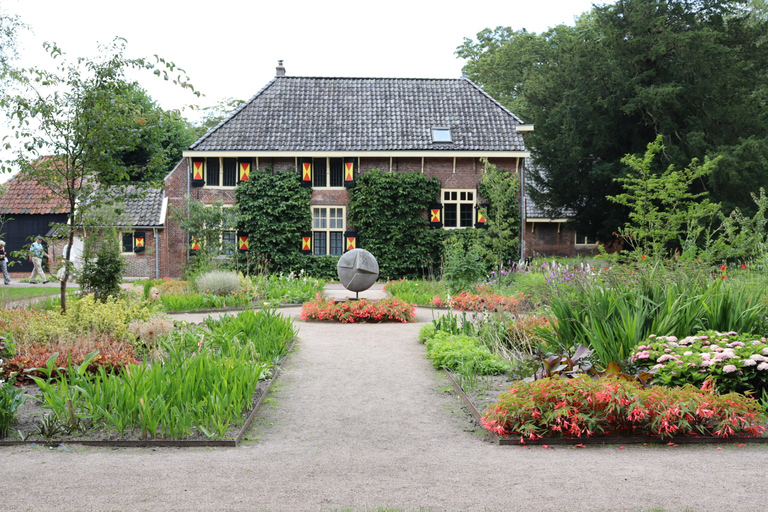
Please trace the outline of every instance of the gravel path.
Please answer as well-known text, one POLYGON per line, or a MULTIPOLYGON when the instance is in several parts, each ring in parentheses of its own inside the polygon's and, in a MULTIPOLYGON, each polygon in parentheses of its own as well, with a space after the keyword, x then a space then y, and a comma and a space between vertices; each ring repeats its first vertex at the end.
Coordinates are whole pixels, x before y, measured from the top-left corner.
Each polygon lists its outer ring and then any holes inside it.
MULTIPOLYGON (((0 511, 118 510, 135 511, 285 511, 368 510, 386 506, 405 510, 488 511, 638 510, 658 507, 666 510, 723 511, 768 510, 768 449, 765 445, 731 446, 662 446, 522 448, 496 445, 475 429, 442 375, 432 369, 416 336, 420 327, 433 318, 430 310, 420 308, 416 324, 344 325, 297 322, 301 338, 280 376, 270 402, 263 407, 244 444, 236 448, 194 449, 98 449, 69 446, 70 451, 28 446, 0 448, 0 511)), ((282 313, 298 317, 299 308, 281 309, 282 313)))

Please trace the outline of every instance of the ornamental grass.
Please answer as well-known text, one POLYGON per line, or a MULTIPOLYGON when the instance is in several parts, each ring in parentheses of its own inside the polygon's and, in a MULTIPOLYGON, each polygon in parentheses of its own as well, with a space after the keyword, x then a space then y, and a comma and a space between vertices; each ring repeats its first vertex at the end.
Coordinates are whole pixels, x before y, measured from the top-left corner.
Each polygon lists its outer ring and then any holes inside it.
POLYGON ((735 393, 718 395, 709 381, 703 390, 687 385, 681 387, 667 388, 659 386, 644 388, 641 384, 615 378, 592 379, 588 378, 569 379, 543 379, 530 382, 517 382, 486 411, 481 422, 486 429, 495 434, 507 437, 519 437, 521 442, 549 437, 581 438, 601 435, 648 436, 664 439, 674 436, 708 436, 725 438, 731 436, 757 436, 765 432, 765 415, 759 403, 753 398, 735 393))
POLYGON ((398 299, 391 297, 376 301, 370 301, 363 299, 353 301, 337 302, 335 300, 322 297, 318 294, 315 299, 303 304, 300 319, 306 321, 325 321, 345 323, 364 323, 397 322, 406 323, 412 320, 416 315, 415 306, 398 299))

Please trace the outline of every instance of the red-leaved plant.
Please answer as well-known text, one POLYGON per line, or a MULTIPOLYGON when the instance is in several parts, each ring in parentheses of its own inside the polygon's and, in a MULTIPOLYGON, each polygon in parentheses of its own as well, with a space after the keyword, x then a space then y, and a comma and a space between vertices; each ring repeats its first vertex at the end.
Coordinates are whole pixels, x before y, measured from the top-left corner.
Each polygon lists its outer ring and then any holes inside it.
POLYGON ((719 395, 712 390, 711 382, 707 382, 702 390, 689 385, 672 388, 659 387, 644 388, 638 383, 615 378, 576 378, 572 379, 543 379, 527 383, 520 381, 503 394, 495 404, 489 407, 482 419, 482 425, 491 432, 501 436, 519 436, 521 443, 546 437, 587 437, 599 435, 634 435, 667 438, 674 436, 756 436, 765 432, 765 416, 758 402, 750 397, 734 393, 719 395))
MULTIPOLYGON (((467 292, 463 292, 458 295, 450 298, 449 305, 452 308, 465 311, 488 311, 499 312, 503 311, 510 312, 516 312, 521 310, 524 297, 522 293, 516 297, 491 294, 476 294, 467 292)), ((441 305, 444 303, 436 296, 433 300, 433 305, 441 305)))
POLYGON ((318 293, 315 300, 303 303, 300 319, 306 321, 316 320, 349 323, 396 322, 408 323, 416 315, 415 306, 398 299, 389 297, 378 301, 369 301, 364 299, 353 301, 337 302, 332 299, 321 297, 318 293))

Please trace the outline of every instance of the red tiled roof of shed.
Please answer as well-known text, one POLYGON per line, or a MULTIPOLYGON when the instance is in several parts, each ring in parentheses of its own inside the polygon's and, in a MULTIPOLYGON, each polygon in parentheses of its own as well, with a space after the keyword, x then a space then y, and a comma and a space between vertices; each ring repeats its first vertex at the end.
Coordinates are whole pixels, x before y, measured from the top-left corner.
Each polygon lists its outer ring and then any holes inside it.
POLYGON ((46 186, 16 174, 5 183, 6 192, 0 195, 0 214, 54 214, 69 213, 69 207, 59 198, 53 197, 51 192, 46 186))

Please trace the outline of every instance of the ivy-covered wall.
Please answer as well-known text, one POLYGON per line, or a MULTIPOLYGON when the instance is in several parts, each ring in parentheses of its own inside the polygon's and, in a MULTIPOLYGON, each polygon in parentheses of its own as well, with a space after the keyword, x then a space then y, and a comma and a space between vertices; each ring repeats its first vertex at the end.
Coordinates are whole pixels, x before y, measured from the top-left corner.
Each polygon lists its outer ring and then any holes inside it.
POLYGON ((377 169, 362 174, 357 180, 356 187, 350 190, 350 201, 348 209, 348 221, 357 231, 360 241, 358 246, 372 253, 379 263, 381 278, 387 279, 419 277, 428 273, 439 265, 443 230, 431 230, 426 217, 427 208, 439 197, 441 184, 437 179, 426 177, 419 173, 383 172, 377 169))
POLYGON ((273 174, 258 172, 252 173, 249 181, 239 184, 235 190, 238 209, 237 230, 247 234, 249 238, 249 250, 248 261, 252 266, 268 262, 270 271, 294 271, 303 267, 304 256, 300 253, 301 234, 311 230, 312 222, 310 204, 311 189, 302 187, 295 172, 281 172, 273 174))

